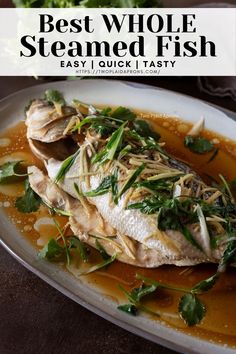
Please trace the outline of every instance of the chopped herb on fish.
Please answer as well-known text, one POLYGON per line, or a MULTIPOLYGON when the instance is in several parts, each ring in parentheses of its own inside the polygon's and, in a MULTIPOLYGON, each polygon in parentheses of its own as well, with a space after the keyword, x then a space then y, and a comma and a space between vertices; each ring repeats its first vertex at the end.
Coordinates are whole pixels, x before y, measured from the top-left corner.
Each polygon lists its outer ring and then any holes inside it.
POLYGON ((57 183, 63 179, 68 171, 69 171, 71 167, 74 163, 80 152, 80 149, 78 149, 77 152, 65 159, 62 164, 54 180, 54 183, 57 183))
POLYGON ((124 129, 126 122, 125 122, 112 134, 106 146, 99 152, 95 155, 93 157, 91 161, 93 163, 97 163, 99 162, 101 164, 108 161, 112 161, 115 158, 116 154, 120 147, 123 139, 124 129))
POLYGON ((84 194, 88 197, 93 197, 105 194, 109 192, 111 188, 112 184, 112 180, 113 174, 112 176, 108 176, 103 179, 101 183, 96 189, 86 193, 84 194))
POLYGON ((114 199, 117 194, 117 190, 118 174, 117 168, 114 173, 112 175, 105 177, 104 178, 101 182, 99 186, 94 190, 90 191, 86 193, 85 194, 86 197, 94 197, 102 195, 107 193, 111 191, 114 199))
POLYGON ((145 164, 143 164, 137 168, 130 177, 119 192, 117 196, 115 197, 114 201, 117 205, 119 199, 127 190, 131 188, 137 179, 144 169, 145 168, 145 164))

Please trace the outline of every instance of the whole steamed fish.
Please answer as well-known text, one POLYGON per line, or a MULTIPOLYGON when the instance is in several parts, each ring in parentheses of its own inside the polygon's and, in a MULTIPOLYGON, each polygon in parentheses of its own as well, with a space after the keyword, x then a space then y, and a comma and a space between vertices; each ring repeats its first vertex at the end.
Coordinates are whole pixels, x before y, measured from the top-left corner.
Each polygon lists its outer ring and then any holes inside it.
POLYGON ((186 164, 168 155, 164 149, 164 143, 160 142, 158 136, 145 121, 137 119, 134 113, 126 108, 120 107, 114 110, 108 109, 99 110, 75 101, 71 107, 49 103, 43 100, 35 100, 31 105, 27 113, 27 136, 33 153, 44 161, 47 175, 34 166, 29 168, 29 179, 31 186, 47 204, 66 211, 71 215, 69 220, 72 231, 83 241, 95 247, 95 237, 99 238, 103 247, 109 255, 117 254, 117 258, 124 262, 145 267, 156 267, 163 264, 192 265, 204 262, 218 262, 222 255, 226 246, 228 234, 228 220, 235 219, 235 211, 231 206, 230 198, 224 191, 206 185, 200 177, 186 164))

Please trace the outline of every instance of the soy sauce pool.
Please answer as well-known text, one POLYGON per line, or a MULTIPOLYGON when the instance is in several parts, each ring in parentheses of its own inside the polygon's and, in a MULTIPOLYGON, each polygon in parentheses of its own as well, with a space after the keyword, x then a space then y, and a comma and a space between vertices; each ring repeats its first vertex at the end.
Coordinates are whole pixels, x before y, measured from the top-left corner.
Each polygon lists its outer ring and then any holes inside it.
MULTIPOLYGON (((153 319, 164 321, 168 325, 186 333, 204 338, 210 341, 236 348, 236 294, 236 270, 230 267, 211 291, 201 296, 201 299, 207 307, 207 312, 206 316, 200 325, 188 328, 178 314, 178 302, 182 294, 167 290, 159 290, 147 300, 148 306, 161 313, 161 318, 153 317, 153 319)), ((161 134, 162 140, 166 142, 166 150, 173 155, 189 163, 192 167, 206 182, 210 183, 209 176, 217 180, 219 173, 223 174, 227 180, 233 180, 236 176, 236 144, 226 138, 205 130, 203 135, 214 142, 219 151, 214 160, 208 163, 211 154, 199 155, 192 153, 184 147, 183 139, 191 125, 179 119, 139 112, 140 116, 149 120, 155 129, 161 134)), ((117 261, 106 268, 87 276, 87 281, 97 285, 102 293, 113 297, 117 304, 127 302, 118 286, 120 284, 128 290, 140 284, 135 279, 135 273, 140 273, 148 277, 177 286, 190 288, 195 283, 215 273, 216 265, 202 265, 189 267, 164 266, 154 269, 147 269, 131 266, 117 261)), ((50 237, 56 235, 55 227, 50 222, 50 216, 46 208, 41 206, 38 212, 30 214, 19 213, 14 207, 15 197, 21 195, 23 191, 22 183, 6 186, 0 185, 0 204, 11 220, 21 232, 36 248, 40 249, 50 237)), ((0 166, 10 159, 25 160, 27 165, 34 164, 42 168, 42 164, 30 151, 26 137, 26 128, 22 121, 14 127, 8 130, 0 136, 0 166)), ((67 218, 56 216, 62 226, 66 223, 67 218)))

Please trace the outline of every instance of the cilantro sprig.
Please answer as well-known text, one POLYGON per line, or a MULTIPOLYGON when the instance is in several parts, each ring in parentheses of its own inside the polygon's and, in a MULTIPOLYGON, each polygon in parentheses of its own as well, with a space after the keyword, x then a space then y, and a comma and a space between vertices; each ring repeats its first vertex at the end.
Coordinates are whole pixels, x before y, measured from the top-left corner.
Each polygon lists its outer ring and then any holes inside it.
POLYGON ((203 137, 199 136, 195 137, 190 135, 187 135, 184 140, 184 145, 190 150, 195 153, 202 154, 208 153, 212 151, 214 149, 214 145, 207 139, 203 137))
POLYGON ((31 187, 28 178, 25 182, 25 192, 23 196, 17 198, 15 202, 15 206, 17 210, 23 213, 29 213, 36 212, 39 208, 41 204, 42 200, 41 199, 34 191, 31 187))
POLYGON ((0 184, 14 183, 14 182, 22 180, 21 179, 25 177, 29 175, 26 173, 22 173, 23 168, 22 163, 23 161, 21 160, 17 160, 19 161, 10 161, 0 166, 0 184))
POLYGON ((155 292, 159 289, 166 289, 179 292, 185 294, 180 297, 178 308, 179 314, 188 326, 193 326, 199 324, 206 315, 206 305, 200 300, 199 296, 212 289, 220 278, 221 274, 225 271, 227 266, 236 261, 236 241, 230 241, 227 245, 218 266, 216 273, 192 286, 191 288, 185 288, 163 283, 144 276, 138 273, 136 275, 136 279, 140 280, 143 282, 141 286, 132 290, 130 293, 121 287, 119 288, 123 291, 130 302, 129 304, 122 305, 118 306, 118 309, 132 315, 137 315, 139 309, 146 312, 151 313, 154 311, 142 305, 141 301, 145 296, 155 292))

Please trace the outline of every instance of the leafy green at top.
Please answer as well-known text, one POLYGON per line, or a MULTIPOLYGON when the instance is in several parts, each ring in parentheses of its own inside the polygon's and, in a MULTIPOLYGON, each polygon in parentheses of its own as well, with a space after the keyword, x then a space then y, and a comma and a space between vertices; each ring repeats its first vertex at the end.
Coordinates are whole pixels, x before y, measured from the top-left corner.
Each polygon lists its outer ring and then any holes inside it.
POLYGON ((45 91, 45 99, 48 103, 52 104, 57 103, 63 106, 65 105, 65 101, 62 95, 59 91, 50 89, 49 89, 45 91))
POLYGON ((103 7, 110 8, 108 7, 117 8, 142 8, 161 7, 162 5, 162 1, 160 0, 83 0, 80 2, 80 6, 90 8, 98 8, 103 7))
POLYGON ((25 193, 23 196, 16 199, 15 206, 17 209, 19 211, 23 213, 28 213, 35 212, 39 209, 41 202, 41 198, 35 193, 31 187, 28 178, 25 182, 25 193))
POLYGON ((22 162, 20 159, 19 161, 15 161, 7 162, 4 164, 0 166, 0 184, 10 183, 12 182, 16 182, 17 180, 21 180, 23 176, 24 177, 28 175, 26 173, 22 174, 22 168, 21 164, 22 162))
POLYGON ((194 137, 189 135, 185 137, 184 141, 184 145, 190 150, 195 153, 202 154, 207 153, 213 150, 214 146, 213 145, 210 141, 203 137, 197 136, 199 137, 194 137))

